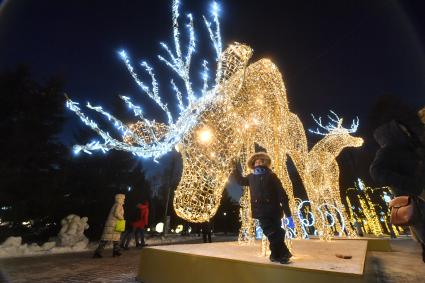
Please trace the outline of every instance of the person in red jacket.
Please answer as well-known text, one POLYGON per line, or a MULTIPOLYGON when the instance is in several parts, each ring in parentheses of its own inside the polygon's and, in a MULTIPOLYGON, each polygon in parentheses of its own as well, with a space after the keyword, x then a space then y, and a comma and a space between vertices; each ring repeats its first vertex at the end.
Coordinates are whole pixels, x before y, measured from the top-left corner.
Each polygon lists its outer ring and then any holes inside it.
POLYGON ((138 220, 132 223, 133 228, 135 237, 136 245, 136 247, 142 246, 141 247, 148 245, 145 243, 144 236, 144 230, 147 225, 148 225, 149 209, 149 205, 148 201, 146 201, 142 203, 137 205, 137 207, 139 210, 139 216, 138 220))

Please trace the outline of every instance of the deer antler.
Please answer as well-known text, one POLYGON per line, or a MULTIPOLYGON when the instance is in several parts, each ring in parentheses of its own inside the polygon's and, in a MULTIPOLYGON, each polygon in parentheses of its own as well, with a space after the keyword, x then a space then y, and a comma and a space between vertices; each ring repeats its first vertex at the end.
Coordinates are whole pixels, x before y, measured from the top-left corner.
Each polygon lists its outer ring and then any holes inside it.
POLYGON ((320 135, 327 136, 325 135, 343 134, 347 134, 354 133, 357 131, 359 124, 359 118, 357 117, 353 120, 350 128, 349 129, 342 127, 343 119, 344 118, 340 118, 334 111, 330 110, 331 115, 327 115, 327 116, 330 121, 327 125, 324 125, 320 116, 317 118, 312 114, 313 119, 319 127, 314 130, 310 129, 309 128, 309 132, 320 135), (322 129, 326 131, 327 132, 323 132, 319 130, 322 129))

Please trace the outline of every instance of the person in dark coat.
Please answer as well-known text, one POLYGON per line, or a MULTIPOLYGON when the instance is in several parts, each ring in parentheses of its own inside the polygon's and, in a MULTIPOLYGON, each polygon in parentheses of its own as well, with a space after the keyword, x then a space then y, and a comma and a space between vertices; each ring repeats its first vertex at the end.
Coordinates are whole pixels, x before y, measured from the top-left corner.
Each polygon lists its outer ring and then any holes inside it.
POLYGON ((287 217, 291 217, 291 213, 288 202, 288 197, 284 190, 281 182, 277 176, 270 168, 271 160, 267 153, 263 152, 259 152, 252 155, 248 160, 247 166, 254 171, 245 177, 241 175, 236 165, 234 170, 233 175, 238 183, 243 186, 249 186, 250 190, 252 218, 258 219, 263 232, 267 237, 270 243, 270 248, 271 252, 270 259, 273 262, 279 262, 283 264, 288 263, 292 255, 284 243, 285 232, 281 227, 281 220, 284 212, 287 217))
POLYGON ((203 238, 203 242, 206 243, 210 243, 212 242, 211 237, 211 225, 210 221, 205 222, 201 223, 202 234, 203 238))
POLYGON ((121 248, 125 250, 129 250, 129 244, 134 234, 133 222, 137 221, 139 218, 139 209, 134 201, 130 199, 130 200, 125 203, 124 207, 126 222, 126 226, 125 231, 122 235, 121 240, 121 248))
POLYGON ((406 116, 401 119, 395 120, 381 126, 375 130, 374 136, 380 147, 370 168, 370 173, 373 179, 380 185, 384 186, 389 186, 395 196, 411 196, 416 205, 417 220, 410 228, 417 240, 421 243, 423 251, 423 260, 425 263, 425 202, 419 197, 425 188, 425 108, 420 111, 406 116))

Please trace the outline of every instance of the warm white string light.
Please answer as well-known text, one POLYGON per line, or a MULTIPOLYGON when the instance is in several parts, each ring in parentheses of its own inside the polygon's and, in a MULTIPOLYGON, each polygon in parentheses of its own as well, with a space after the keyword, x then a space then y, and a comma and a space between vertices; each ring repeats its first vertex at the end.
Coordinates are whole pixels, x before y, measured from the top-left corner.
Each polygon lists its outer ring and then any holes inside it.
POLYGON ((364 233, 368 234, 372 234, 376 236, 381 236, 385 234, 393 234, 393 236, 398 236, 399 234, 404 232, 404 227, 394 226, 390 223, 390 215, 391 211, 388 204, 393 195, 389 187, 372 188, 364 184, 364 182, 359 178, 356 183, 356 187, 347 189, 347 194, 346 199, 348 206, 350 215, 349 219, 353 226, 360 226, 364 233), (376 202, 377 196, 382 200, 376 202), (357 201, 355 206, 353 201, 357 201))

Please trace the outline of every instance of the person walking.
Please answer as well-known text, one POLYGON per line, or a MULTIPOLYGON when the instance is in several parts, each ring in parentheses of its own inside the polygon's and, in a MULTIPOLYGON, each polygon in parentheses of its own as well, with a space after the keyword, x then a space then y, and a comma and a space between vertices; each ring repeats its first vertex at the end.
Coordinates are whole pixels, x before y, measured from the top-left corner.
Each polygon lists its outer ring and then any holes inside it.
POLYGON ((423 192, 425 188, 425 107, 416 113, 407 113, 402 117, 385 124, 376 129, 373 136, 380 146, 370 167, 370 174, 378 185, 389 186, 395 196, 410 196, 415 206, 415 221, 410 227, 412 233, 422 246, 422 255, 424 263, 425 261, 425 202, 420 196, 423 192))
POLYGON ((148 225, 149 213, 149 205, 148 201, 144 201, 143 203, 137 205, 137 207, 139 211, 139 217, 137 221, 133 222, 133 226, 135 237, 136 243, 136 247, 143 247, 147 245, 145 242, 144 235, 144 230, 147 225, 148 225))
POLYGON ((137 221, 138 221, 140 216, 139 209, 137 206, 137 201, 136 203, 133 199, 135 198, 129 199, 127 197, 127 199, 124 206, 126 222, 126 226, 125 230, 122 234, 121 239, 121 245, 120 245, 122 249, 127 250, 129 249, 129 245, 135 233, 135 228, 134 230, 133 223, 137 221))
POLYGON ((205 221, 207 222, 203 222, 201 225, 203 240, 204 243, 210 243, 212 242, 211 237, 211 225, 210 221, 205 221))
POLYGON ((124 220, 124 210, 123 206, 125 199, 125 194, 115 194, 115 202, 111 209, 107 218, 101 239, 99 244, 97 248, 94 253, 93 258, 102 258, 102 252, 108 242, 113 242, 113 257, 119 256, 121 255, 119 242, 120 240, 121 232, 116 231, 116 225, 118 220, 124 220))
POLYGON ((240 185, 245 186, 249 186, 250 190, 252 217, 259 220, 260 225, 264 233, 267 237, 270 243, 270 248, 271 252, 270 259, 273 262, 278 262, 284 264, 289 263, 292 256, 284 242, 285 232, 281 226, 281 220, 284 212, 287 218, 292 216, 289 206, 289 201, 281 182, 275 173, 270 169, 271 163, 271 159, 266 152, 259 152, 252 155, 247 161, 247 165, 253 172, 244 177, 238 170, 236 162, 234 162, 234 169, 232 174, 240 185))

